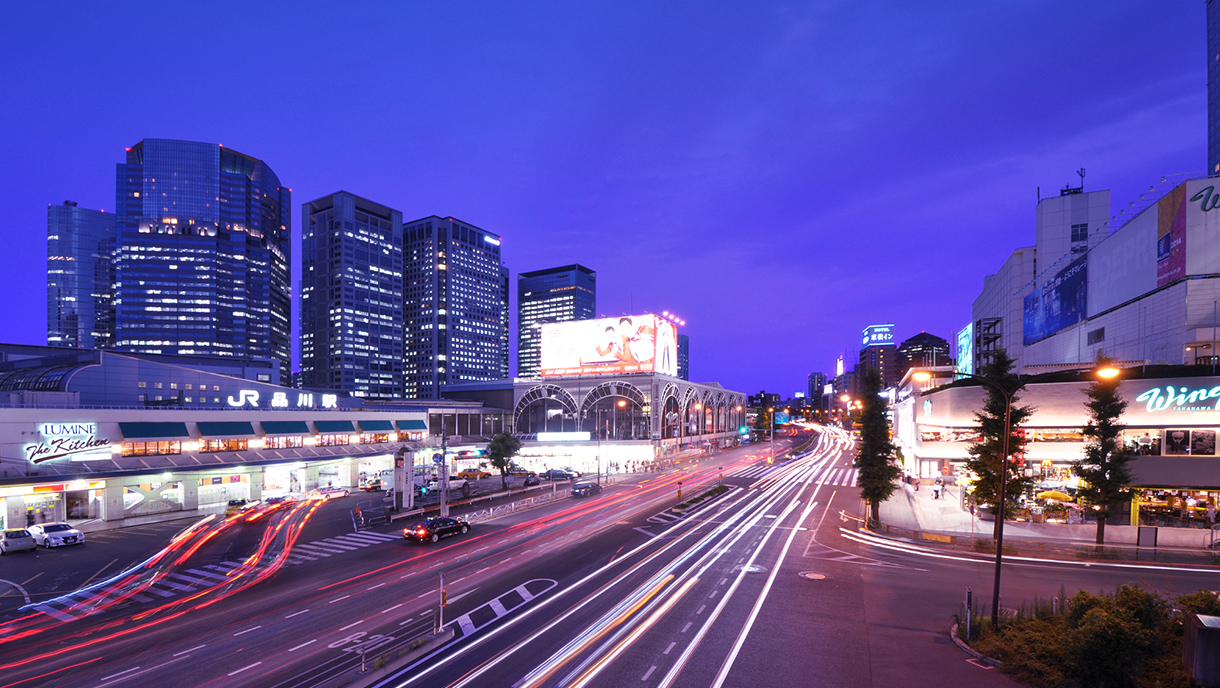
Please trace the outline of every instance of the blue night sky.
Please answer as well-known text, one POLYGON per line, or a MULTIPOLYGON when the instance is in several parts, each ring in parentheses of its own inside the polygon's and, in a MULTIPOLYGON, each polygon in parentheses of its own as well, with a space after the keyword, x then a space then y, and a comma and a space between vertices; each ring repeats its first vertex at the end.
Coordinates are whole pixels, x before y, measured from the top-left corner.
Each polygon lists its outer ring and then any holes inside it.
POLYGON ((1033 244, 1036 194, 1053 195, 1086 167, 1085 190, 1110 188, 1115 214, 1166 175, 1201 175, 1206 163, 1205 2, 1067 2, 962 0, 955 2, 620 2, 334 2, 259 3, 53 2, 8 4, 0 41, 4 94, 0 107, 5 165, 0 173, 7 265, 0 273, 0 341, 45 345, 46 206, 71 198, 84 207, 114 209, 114 167, 127 147, 148 136, 216 142, 266 161, 293 192, 293 234, 299 237, 300 205, 341 188, 401 210, 405 218, 451 215, 504 236, 504 262, 516 273, 578 262, 599 272, 599 314, 676 311, 691 338, 691 377, 747 393, 804 391, 808 372, 832 372, 837 355, 854 361, 864 325, 895 322, 900 340, 924 330, 946 338, 966 324, 985 275, 996 271, 1013 248, 1033 244))

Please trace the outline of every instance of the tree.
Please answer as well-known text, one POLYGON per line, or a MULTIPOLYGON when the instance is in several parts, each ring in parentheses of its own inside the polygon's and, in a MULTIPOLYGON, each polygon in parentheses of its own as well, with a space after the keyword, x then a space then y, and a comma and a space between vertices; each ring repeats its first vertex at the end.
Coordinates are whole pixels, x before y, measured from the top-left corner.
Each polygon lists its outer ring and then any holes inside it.
POLYGON ((766 437, 770 431, 770 413, 765 406, 758 409, 754 424, 754 429, 756 437, 761 436, 766 437))
POLYGON ((895 482, 901 474, 901 468, 894 463, 895 449, 890 441, 889 428, 886 416, 886 406, 880 396, 881 378, 878 370, 870 368, 865 371, 862 381, 861 440, 858 446, 856 464, 859 468, 859 482, 862 497, 869 505, 869 520, 875 522, 879 520, 879 504, 890 496, 896 488, 895 482))
POLYGON ((507 478, 508 472, 512 464, 512 458, 516 456, 521 446, 521 440, 509 434, 500 433, 494 436, 487 446, 487 454, 489 463, 500 471, 504 489, 508 488, 507 478))
POLYGON ((972 491, 977 502, 995 505, 996 516, 993 538, 998 539, 1002 521, 1017 502, 1017 497, 1032 485, 1033 479, 1022 475, 1021 469, 1010 458, 1002 463, 1006 400, 1000 388, 1012 395, 1009 418, 1008 457, 1023 455, 1025 440, 1019 428, 1033 413, 1032 407, 1018 407, 1016 392, 1023 387, 1019 377, 1013 370, 1014 362, 1002 348, 994 354, 988 364, 981 369, 981 376, 997 384, 1000 389, 986 384, 987 393, 982 412, 975 414, 979 439, 968 450, 970 456, 965 465, 976 477, 972 491), (998 504, 1001 469, 1006 471, 1005 505, 1001 508, 998 504))
MULTIPOLYGON (((1085 391, 1088 399, 1085 403, 1090 419, 1081 432, 1086 438, 1083 458, 1072 462, 1073 473, 1082 479, 1078 495, 1081 501, 1096 508, 1097 521, 1096 546, 1104 545, 1105 520, 1110 514, 1111 505, 1130 498, 1129 484, 1132 480, 1128 464, 1133 457, 1126 450, 1120 438, 1125 425, 1118 422, 1128 404, 1119 395, 1120 380, 1116 378, 1095 380, 1085 391)), ((1108 367, 1112 362, 1099 356, 1098 367, 1108 367)))

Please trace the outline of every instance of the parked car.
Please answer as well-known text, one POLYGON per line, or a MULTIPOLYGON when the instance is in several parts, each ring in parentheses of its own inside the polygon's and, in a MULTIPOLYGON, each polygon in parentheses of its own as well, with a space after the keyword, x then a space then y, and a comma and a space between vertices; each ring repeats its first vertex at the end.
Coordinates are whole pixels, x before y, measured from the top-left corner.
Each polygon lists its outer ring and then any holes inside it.
POLYGON ((483 478, 489 477, 493 474, 489 472, 481 469, 466 469, 456 474, 459 477, 470 480, 477 480, 483 478))
POLYGON ((583 474, 581 472, 570 467, 563 467, 560 469, 565 471, 574 478, 579 477, 583 474))
POLYGON ((539 485, 541 481, 537 473, 530 472, 523 480, 523 486, 528 487, 528 486, 539 485))
POLYGON ((287 495, 269 497, 263 500, 262 504, 266 507, 268 511, 272 511, 288 507, 295 501, 294 497, 287 495))
POLYGON ((83 544, 85 538, 82 532, 63 522, 54 523, 36 524, 27 528, 37 544, 47 548, 77 544, 83 544))
POLYGON ((543 472, 540 476, 542 479, 549 480, 570 480, 575 478, 575 475, 562 468, 554 468, 543 472))
POLYGON ((523 477, 527 476, 530 472, 529 470, 523 467, 515 465, 511 465, 507 473, 509 476, 516 477, 523 477))
POLYGON ((6 529, 0 531, 0 555, 11 552, 27 550, 34 550, 36 547, 36 543, 31 533, 25 529, 6 529))
POLYGON ((374 479, 367 480, 360 485, 360 489, 366 491, 377 491, 388 488, 389 484, 384 482, 379 478, 372 478, 374 479))
POLYGON ((421 521, 404 529, 404 538, 411 540, 436 542, 443 537, 467 533, 471 527, 469 523, 463 520, 445 517, 436 517, 421 521))
POLYGON ((347 488, 339 487, 329 487, 318 488, 308 493, 307 497, 314 499, 320 499, 327 500, 339 497, 347 497, 350 493, 347 488))
POLYGON ((225 511, 225 516, 231 516, 242 512, 256 505, 258 503, 251 504, 247 499, 233 499, 228 501, 225 511))
MULTIPOLYGON (((465 478, 457 476, 450 476, 448 479, 448 485, 450 492, 462 491, 467 489, 468 484, 465 478)), ((429 491, 437 491, 441 488, 438 478, 432 478, 425 484, 429 491)))
POLYGON ((572 496, 576 497, 581 496, 588 496, 601 493, 602 491, 602 486, 596 483, 588 482, 581 482, 573 485, 571 492, 572 496))

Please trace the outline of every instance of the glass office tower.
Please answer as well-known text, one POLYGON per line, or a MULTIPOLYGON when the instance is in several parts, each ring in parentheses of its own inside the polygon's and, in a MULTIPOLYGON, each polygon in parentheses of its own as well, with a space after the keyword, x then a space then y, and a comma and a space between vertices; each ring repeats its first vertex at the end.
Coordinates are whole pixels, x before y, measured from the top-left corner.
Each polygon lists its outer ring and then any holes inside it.
POLYGON ((115 284, 116 348, 128 351, 272 359, 280 362, 280 384, 289 384, 291 371, 290 314, 290 192, 265 162, 216 144, 147 138, 126 151, 126 162, 117 165, 118 241, 115 284))
POLYGON ((404 394, 407 398, 439 398, 441 387, 451 382, 482 381, 508 378, 507 270, 501 265, 500 236, 453 218, 430 216, 404 224, 403 248, 404 394))
POLYGON ((517 378, 535 378, 539 376, 541 359, 541 324, 593 319, 596 311, 596 272, 578 264, 518 274, 518 331, 517 378))
POLYGON ((47 341, 49 346, 90 349, 95 348, 112 348, 114 344, 114 323, 113 292, 114 270, 113 256, 116 234, 116 214, 78 207, 75 202, 66 201, 60 205, 48 205, 47 324, 47 341))
POLYGON ((301 383, 307 388, 345 390, 355 396, 379 398, 401 398, 402 392, 403 335, 402 212, 342 191, 302 205, 301 352, 301 383))

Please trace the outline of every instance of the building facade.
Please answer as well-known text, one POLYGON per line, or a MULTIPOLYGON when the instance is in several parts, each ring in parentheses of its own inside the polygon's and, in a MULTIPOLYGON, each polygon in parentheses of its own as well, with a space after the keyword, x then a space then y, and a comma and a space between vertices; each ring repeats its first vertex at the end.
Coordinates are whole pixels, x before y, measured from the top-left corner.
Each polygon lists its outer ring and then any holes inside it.
POLYGON ((882 325, 872 325, 865 328, 862 335, 862 347, 859 354, 859 364, 857 368, 857 373, 861 373, 867 369, 875 369, 880 373, 883 389, 894 386, 899 380, 897 369, 895 335, 895 327, 892 323, 882 325))
POLYGON ((1206 0, 1207 62, 1208 126, 1208 175, 1220 174, 1220 0, 1206 0))
POLYGON ((677 336, 677 375, 681 380, 689 381, 690 377, 689 361, 690 355, 689 336, 684 334, 679 333, 677 336))
POLYGON ((302 205, 302 274, 300 294, 300 358, 301 386, 312 389, 342 390, 360 397, 392 399, 403 397, 403 338, 402 217, 399 211, 349 193, 341 191, 302 205))
POLYGON ((952 365, 954 361, 949 343, 945 339, 922 332, 909 338, 901 343, 896 350, 896 357, 899 380, 903 377, 914 367, 933 367, 947 365, 952 365))
POLYGON ((278 361, 286 385, 291 365, 290 192, 265 162, 216 144, 147 138, 127 150, 126 160, 116 168, 117 230, 115 292, 115 347, 124 351, 247 358, 272 358, 278 361))
POLYGON ((538 378, 541 372, 541 324, 592 319, 596 313, 596 272, 579 264, 564 266, 518 274, 517 289, 518 299, 517 378, 538 378))
POLYGON ((508 270, 501 264, 500 236, 456 219, 430 216, 404 224, 403 300, 404 344, 403 386, 405 398, 439 399, 441 390, 448 383, 505 379, 509 373, 508 293, 508 270))
POLYGON ((49 346, 75 348, 113 348, 115 332, 114 317, 114 253, 116 238, 116 214, 81 208, 75 202, 66 201, 60 205, 48 205, 47 326, 47 342, 49 346))

